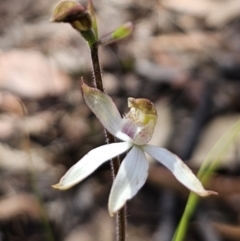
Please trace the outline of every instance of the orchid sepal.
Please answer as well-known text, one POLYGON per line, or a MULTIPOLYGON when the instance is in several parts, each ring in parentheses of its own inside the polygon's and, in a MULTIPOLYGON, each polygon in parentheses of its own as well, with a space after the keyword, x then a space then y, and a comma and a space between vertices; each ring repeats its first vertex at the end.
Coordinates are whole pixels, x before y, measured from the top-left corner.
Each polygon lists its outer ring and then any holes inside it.
POLYGON ((112 158, 121 154, 131 148, 131 144, 127 142, 121 142, 117 143, 107 144, 94 149, 87 153, 85 156, 69 169, 66 173, 61 179, 58 184, 53 185, 53 188, 57 189, 64 190, 68 189, 80 182, 87 177, 93 172, 101 165, 112 158))
POLYGON ((110 97, 103 92, 95 88, 90 87, 84 83, 81 86, 82 93, 85 101, 88 106, 97 117, 105 128, 113 135, 115 136, 118 131, 119 131, 119 127, 122 120, 122 118, 115 104, 110 97))
POLYGON ((198 195, 203 197, 208 196, 212 194, 217 194, 216 192, 208 190, 205 190, 203 186, 199 180, 193 173, 189 167, 176 155, 167 150, 167 149, 154 146, 150 145, 145 145, 143 148, 145 152, 146 152, 155 159, 169 169, 179 182, 180 182, 186 187, 190 190, 198 195))

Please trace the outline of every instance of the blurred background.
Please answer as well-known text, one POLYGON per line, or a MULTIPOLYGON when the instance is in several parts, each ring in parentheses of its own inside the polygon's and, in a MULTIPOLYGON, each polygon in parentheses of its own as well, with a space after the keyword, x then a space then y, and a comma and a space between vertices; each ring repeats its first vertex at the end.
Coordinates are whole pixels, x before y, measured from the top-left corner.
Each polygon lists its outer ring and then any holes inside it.
MULTIPOLYGON (((79 34, 68 24, 50 22, 53 10, 59 0, 0 0, 0 185, 0 241, 71 241, 114 240, 115 220, 109 217, 107 209, 107 202, 112 180, 108 162, 82 183, 67 191, 61 192, 51 188, 69 168, 91 149, 105 143, 102 126, 83 102, 79 86, 81 76, 87 84, 92 84, 91 63, 88 47, 79 34)), ((98 20, 100 36, 107 34, 126 21, 132 21, 135 28, 133 34, 127 39, 100 48, 100 55, 105 91, 114 99, 122 114, 127 112, 127 97, 148 98, 154 103, 158 111, 158 122, 151 144, 165 147, 178 154, 196 173, 214 145, 233 124, 240 119, 240 0, 97 0, 93 0, 98 20)), ((221 158, 214 173, 205 187, 217 191, 220 195, 201 199, 191 219, 184 240, 209 241, 240 241, 240 157, 239 148, 240 142, 236 138, 221 158)), ((151 162, 148 181, 138 194, 128 203, 128 220, 127 239, 133 241, 170 241, 182 215, 189 192, 175 180, 172 174, 153 160, 148 160, 151 162)))

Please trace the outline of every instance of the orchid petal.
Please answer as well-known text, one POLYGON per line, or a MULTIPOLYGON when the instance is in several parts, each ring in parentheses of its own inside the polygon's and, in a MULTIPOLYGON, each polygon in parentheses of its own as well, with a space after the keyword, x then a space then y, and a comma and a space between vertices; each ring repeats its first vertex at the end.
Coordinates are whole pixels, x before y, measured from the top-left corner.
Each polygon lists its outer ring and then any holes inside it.
POLYGON ((100 165, 112 158, 126 151, 130 148, 131 148, 131 144, 126 142, 122 142, 118 143, 114 143, 101 146, 92 150, 88 153, 79 161, 67 171, 67 172, 61 179, 59 183, 53 186, 54 188, 63 190, 68 189, 78 183, 84 179, 97 169, 100 165))
POLYGON ((119 131, 119 127, 122 120, 121 116, 116 106, 110 97, 101 91, 95 88, 92 88, 87 85, 83 83, 82 88, 83 96, 87 105, 97 117, 105 128, 112 134, 115 136, 118 131, 119 131))
POLYGON ((123 161, 121 165, 111 190, 108 204, 110 216, 113 216, 119 209, 123 207, 127 200, 131 199, 138 191, 144 184, 147 178, 148 174, 148 163, 144 153, 142 149, 136 146, 134 146, 127 155, 123 161))
POLYGON ((201 183, 198 179, 188 167, 188 166, 184 164, 182 160, 177 156, 169 151, 163 148, 158 147, 150 145, 145 145, 143 148, 147 153, 165 166, 170 170, 179 182, 180 182, 190 190, 199 195, 200 196, 207 196, 211 194, 216 194, 215 192, 211 191, 205 190, 201 183))

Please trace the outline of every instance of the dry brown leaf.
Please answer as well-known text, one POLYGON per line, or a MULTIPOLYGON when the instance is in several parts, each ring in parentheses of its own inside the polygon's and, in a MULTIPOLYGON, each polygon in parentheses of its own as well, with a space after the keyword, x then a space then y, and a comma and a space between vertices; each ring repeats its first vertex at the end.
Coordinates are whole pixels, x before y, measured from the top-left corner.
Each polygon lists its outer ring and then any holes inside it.
POLYGON ((44 111, 31 116, 27 116, 23 118, 18 118, 14 115, 12 115, 4 114, 0 115, 0 140, 5 141, 9 140, 11 138, 17 142, 21 139, 25 138, 29 135, 36 135, 46 133, 53 125, 56 118, 56 117, 53 112, 49 111, 44 111))
POLYGON ((206 21, 207 22, 209 26, 218 27, 222 27, 226 24, 238 17, 239 17, 240 13, 240 1, 238 0, 227 0, 229 1, 217 2, 217 5, 213 12, 213 9, 210 14, 208 14, 206 21))
POLYGON ((1 92, 0 95, 0 111, 7 112, 9 112, 15 114, 19 116, 23 116, 25 111, 25 109, 21 102, 21 100, 16 96, 10 93, 6 92, 1 92))
POLYGON ((16 123, 16 126, 21 130, 27 135, 32 134, 34 135, 43 133, 47 131, 54 123, 56 117, 53 115, 57 113, 56 112, 48 111, 43 111, 45 112, 40 112, 35 115, 26 117, 20 121, 16 123))
POLYGON ((57 96, 63 94, 69 88, 70 84, 70 80, 68 76, 62 72, 57 69, 52 62, 39 52, 34 51, 12 50, 12 51, 0 54, 0 89, 6 90, 16 94, 21 97, 28 98, 42 98, 46 96, 57 96))
POLYGON ((187 74, 186 70, 194 66, 199 65, 199 62, 206 61, 206 59, 216 59, 215 54, 221 47, 221 37, 219 33, 208 33, 201 31, 194 31, 186 33, 178 33, 164 34, 159 36, 153 37, 149 40, 149 47, 152 55, 157 63, 164 66, 168 66, 178 68, 183 71, 182 78, 180 75, 180 83, 184 78, 186 79, 187 74))
POLYGON ((1 114, 3 115, 0 115, 0 131, 1 135, 0 136, 0 140, 3 141, 9 142, 9 139, 12 138, 16 141, 18 141, 18 137, 21 137, 23 134, 23 132, 16 127, 16 123, 20 122, 19 121, 19 119, 14 116, 5 114, 1 114))
POLYGON ((233 197, 233 195, 240 193, 240 178, 236 177, 229 177, 218 175, 213 175, 215 176, 211 177, 209 182, 207 183, 208 189, 216 191, 221 197, 226 198, 233 197))
POLYGON ((151 184, 160 188, 163 187, 169 190, 173 190, 178 192, 181 193, 187 194, 188 192, 188 190, 182 185, 178 182, 171 172, 165 168, 158 166, 150 166, 149 171, 148 179, 147 179, 151 184))
POLYGON ((105 211, 100 210, 94 215, 94 219, 89 223, 75 229, 71 232, 65 240, 68 241, 76 241, 80 240, 89 241, 100 240, 111 241, 113 236, 114 236, 114 228, 112 220, 109 216, 109 214, 105 211), (94 230, 94 232, 91 231, 94 230))
POLYGON ((195 32, 190 32, 187 34, 183 33, 179 33, 165 34, 160 36, 154 37, 150 40, 151 51, 157 53, 155 52, 168 51, 172 52, 179 51, 200 51, 207 48, 211 49, 215 49, 221 47, 220 43, 219 42, 219 35, 215 33, 195 32))
POLYGON ((46 161, 49 157, 45 150, 40 151, 42 150, 33 149, 30 151, 31 155, 27 152, 20 150, 11 148, 7 145, 0 143, 0 168, 2 168, 13 171, 23 171, 36 170, 39 172, 49 171, 53 170, 53 167, 46 161))
POLYGON ((88 123, 87 125, 86 119, 78 115, 79 116, 69 115, 64 115, 60 122, 60 127, 62 130, 64 135, 67 139, 67 140, 71 142, 78 141, 88 133, 90 129, 88 123))
MULTIPOLYGON (((240 120, 240 115, 235 114, 237 115, 230 115, 219 117, 213 120, 205 129, 202 134, 202 136, 193 154, 191 164, 195 166, 199 167, 205 159, 213 147, 226 131, 232 126, 239 120, 240 120)), ((239 154, 238 150, 240 145, 240 136, 235 142, 231 144, 231 148, 228 149, 224 156, 221 156, 219 161, 219 165, 221 166, 223 165, 229 167, 229 168, 234 167, 237 161, 235 160, 239 160, 239 157, 237 157, 239 154)), ((219 153, 216 153, 216 157, 217 155, 219 153)))
POLYGON ((234 241, 239 241, 240 239, 240 226, 233 225, 221 223, 213 222, 212 223, 213 226, 221 236, 229 240, 234 241))
POLYGON ((5 221, 20 215, 27 215, 32 217, 39 218, 41 215, 41 210, 38 202, 37 199, 30 195, 24 194, 19 194, 17 195, 12 195, 1 199, 0 202, 0 219, 1 221, 5 221))
POLYGON ((206 0, 193 0, 195 1, 189 0, 161 0, 160 3, 161 4, 162 4, 166 7, 174 10, 177 11, 187 14, 196 15, 194 16, 204 17, 207 13, 211 11, 212 7, 214 9, 219 2, 215 3, 217 2, 206 0))
POLYGON ((221 27, 223 26, 232 20, 238 17, 240 13, 240 1, 238 0, 213 1, 209 0, 193 0, 195 1, 189 0, 165 0, 160 2, 166 7, 182 13, 187 14, 193 15, 197 17, 205 18, 206 20, 207 25, 213 27, 221 27))
POLYGON ((162 62, 159 64, 152 62, 139 59, 137 61, 136 59, 135 68, 136 73, 151 81, 167 83, 174 85, 179 85, 183 84, 184 80, 186 80, 187 76, 186 71, 180 67, 180 68, 176 66, 175 67, 173 63, 167 63, 166 58, 160 59, 159 56, 160 58, 159 54, 157 57, 157 61, 162 62))

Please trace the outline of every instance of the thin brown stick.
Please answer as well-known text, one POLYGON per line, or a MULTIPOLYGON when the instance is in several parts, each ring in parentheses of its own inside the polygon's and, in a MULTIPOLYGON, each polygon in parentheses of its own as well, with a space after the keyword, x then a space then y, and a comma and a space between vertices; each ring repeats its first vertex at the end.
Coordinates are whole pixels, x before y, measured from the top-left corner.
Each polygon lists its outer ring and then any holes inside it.
MULTIPOLYGON (((94 84, 96 88, 104 92, 103 84, 102 79, 102 74, 99 60, 98 51, 98 44, 97 42, 90 46, 92 64, 94 77, 94 84)), ((117 226, 116 241, 125 241, 126 233, 126 206, 124 206, 116 215, 116 224, 117 226)), ((120 161, 119 157, 116 157, 112 159, 110 163, 111 167, 112 179, 114 180, 116 176, 120 166, 120 161)), ((111 143, 115 143, 115 137, 105 129, 106 143, 110 144, 111 143)))

